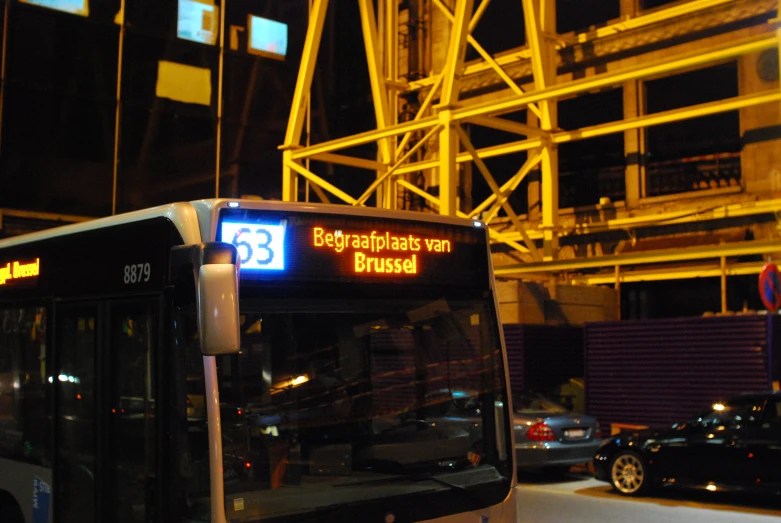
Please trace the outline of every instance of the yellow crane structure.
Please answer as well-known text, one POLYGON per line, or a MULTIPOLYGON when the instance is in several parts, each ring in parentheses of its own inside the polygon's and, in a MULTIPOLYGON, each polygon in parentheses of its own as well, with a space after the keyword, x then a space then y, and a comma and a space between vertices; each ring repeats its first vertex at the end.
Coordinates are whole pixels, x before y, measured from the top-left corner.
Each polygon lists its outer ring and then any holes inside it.
POLYGON ((639 228, 679 223, 711 222, 717 230, 719 220, 779 213, 781 205, 773 179, 781 174, 780 139, 770 140, 741 152, 743 176, 739 187, 719 187, 656 198, 647 196, 645 166, 637 163, 625 166, 625 202, 604 201, 583 213, 559 208, 558 146, 564 143, 623 132, 625 154, 642 153, 648 127, 731 111, 740 111, 741 130, 781 125, 778 51, 781 40, 778 0, 695 0, 676 2, 651 10, 641 10, 639 0, 621 0, 621 18, 581 33, 556 34, 556 0, 521 0, 527 45, 492 55, 472 35, 485 13, 493 7, 490 0, 418 0, 430 9, 429 27, 446 19, 447 42, 427 77, 411 79, 398 74, 406 61, 399 43, 400 18, 409 18, 409 2, 386 0, 374 0, 358 0, 376 124, 373 130, 314 144, 301 144, 307 104, 329 0, 313 0, 283 151, 283 200, 299 199, 298 181, 304 179, 321 199, 357 206, 371 201, 386 209, 398 206, 398 193, 408 191, 426 200, 441 214, 484 219, 490 226, 491 241, 508 254, 496 254, 497 275, 510 278, 555 278, 573 283, 602 284, 721 275, 724 304, 725 278, 732 274, 758 273, 763 263, 732 264, 730 257, 781 252, 781 241, 775 228, 758 231, 755 240, 705 246, 700 239, 676 244, 676 248, 624 253, 624 242, 607 253, 600 246, 575 256, 560 247, 566 236, 623 230, 630 240, 639 228), (733 60, 739 62, 739 93, 736 97, 649 114, 644 110, 643 83, 647 81, 733 60), (623 87, 623 119, 577 129, 559 129, 556 103, 572 97, 611 87, 623 87), (362 194, 350 194, 307 167, 309 161, 346 165, 366 171, 368 187, 362 194), (518 214, 508 199, 533 168, 542 171, 539 193, 540 217, 518 214), (470 209, 459 203, 459 165, 472 163, 491 189, 491 195, 470 209), (485 159, 526 151, 526 160, 500 182, 487 166, 485 159), (467 125, 503 130, 509 139, 488 147, 475 147, 465 129, 467 125), (420 107, 414 117, 399 121, 399 99, 416 95, 420 107), (771 78, 759 80, 752 66, 767 55, 776 56, 771 78), (410 174, 422 172, 438 183, 438 195, 411 182, 410 174), (377 144, 376 160, 350 155, 351 148, 368 144, 377 144), (464 96, 474 85, 492 86, 492 93, 464 96), (506 115, 526 109, 527 123, 515 122, 506 115), (437 153, 424 158, 415 152, 428 143, 437 153), (472 47, 481 58, 466 63, 466 47, 472 47), (587 65, 595 57, 601 58, 599 67, 587 65), (572 63, 584 65, 574 74, 572 63))

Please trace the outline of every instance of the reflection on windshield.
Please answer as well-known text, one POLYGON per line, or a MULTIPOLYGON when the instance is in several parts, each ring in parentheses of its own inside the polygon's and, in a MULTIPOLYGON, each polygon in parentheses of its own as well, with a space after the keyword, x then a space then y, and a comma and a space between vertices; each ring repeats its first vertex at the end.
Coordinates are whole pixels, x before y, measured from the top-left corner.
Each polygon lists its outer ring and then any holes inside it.
MULTIPOLYGON (((328 303, 307 312, 285 312, 277 301, 269 312, 259 303, 242 303, 242 352, 218 358, 226 495, 228 518, 276 516, 349 502, 426 492, 496 481, 497 470, 507 470, 497 449, 496 417, 502 415, 502 366, 496 324, 486 301, 374 303, 328 303), (442 481, 388 482, 367 481, 401 474, 420 478, 438 474, 442 481)), ((202 369, 197 363, 200 356, 191 331, 192 364, 186 377, 191 472, 187 478, 189 499, 208 496, 208 462, 202 369)), ((291 311, 301 304, 290 303, 285 307, 291 311)), ((193 317, 183 319, 194 325, 193 317)))
POLYGON ((524 414, 538 413, 549 414, 556 414, 567 413, 568 411, 565 407, 543 396, 536 394, 520 394, 518 395, 513 395, 513 408, 517 413, 524 414))

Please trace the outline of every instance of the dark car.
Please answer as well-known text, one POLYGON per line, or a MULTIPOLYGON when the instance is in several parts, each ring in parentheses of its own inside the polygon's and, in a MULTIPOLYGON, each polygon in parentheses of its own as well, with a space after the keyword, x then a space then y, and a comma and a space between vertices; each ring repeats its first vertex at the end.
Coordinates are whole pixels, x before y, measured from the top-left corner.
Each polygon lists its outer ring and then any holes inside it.
POLYGON ((540 394, 526 393, 513 394, 513 412, 515 439, 515 450, 518 469, 543 470, 550 472, 566 472, 573 465, 590 462, 595 452, 602 442, 599 433, 599 424, 594 417, 575 413, 549 398, 540 394))
POLYGON ((739 395, 713 404, 708 410, 686 422, 662 429, 620 434, 610 439, 595 453, 594 460, 596 478, 611 483, 619 493, 626 495, 641 495, 654 487, 671 486, 702 488, 710 491, 725 490, 757 490, 781 495, 781 392, 761 392, 739 395))

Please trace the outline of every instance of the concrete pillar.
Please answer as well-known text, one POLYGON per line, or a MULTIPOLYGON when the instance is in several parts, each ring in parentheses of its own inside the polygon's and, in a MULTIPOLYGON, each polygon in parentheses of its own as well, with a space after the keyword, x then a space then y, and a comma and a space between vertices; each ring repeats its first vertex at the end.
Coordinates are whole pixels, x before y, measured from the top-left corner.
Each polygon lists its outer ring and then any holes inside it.
MULTIPOLYGON (((626 205, 630 207, 637 205, 639 199, 645 196, 645 186, 646 172, 644 159, 646 150, 646 131, 642 128, 628 130, 624 132, 624 150, 626 166, 625 173, 626 205)), ((641 81, 628 81, 623 84, 623 110, 624 120, 645 114, 645 94, 641 81)))
MULTIPOLYGON (((645 168, 644 161, 646 137, 645 129, 625 130, 624 137, 624 151, 626 164, 625 177, 625 185, 626 191, 625 202, 628 207, 635 206, 640 198, 645 196, 645 168)), ((641 83, 637 81, 630 81, 623 84, 623 97, 624 119, 640 116, 645 112, 645 94, 641 83)), ((620 12, 621 18, 632 18, 637 16, 640 10, 640 0, 620 0, 620 12)))
POLYGON ((620 14, 622 18, 631 17, 636 17, 640 9, 640 0, 620 0, 620 14))
MULTIPOLYGON (((777 198, 781 193, 781 103, 771 103, 740 109, 740 130, 743 146, 741 152, 741 182, 747 193, 758 194, 775 193, 777 198)), ((778 49, 772 49, 758 53, 750 54, 738 58, 738 82, 739 96, 780 88, 779 81, 778 49)))

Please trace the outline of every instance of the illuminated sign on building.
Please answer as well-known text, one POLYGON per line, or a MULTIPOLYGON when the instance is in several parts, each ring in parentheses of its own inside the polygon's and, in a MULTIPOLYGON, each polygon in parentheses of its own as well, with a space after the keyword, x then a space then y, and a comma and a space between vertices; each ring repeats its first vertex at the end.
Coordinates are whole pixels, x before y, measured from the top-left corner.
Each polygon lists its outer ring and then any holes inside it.
POLYGON ((215 45, 218 32, 217 28, 219 13, 219 7, 215 6, 212 0, 179 0, 178 4, 177 35, 179 38, 209 45, 215 45))
POLYGON ((32 278, 39 276, 40 268, 40 261, 37 257, 35 261, 25 263, 17 261, 8 262, 5 266, 0 266, 0 285, 4 285, 12 280, 32 278))
POLYGON ((235 245, 240 259, 240 280, 320 282, 393 283, 476 287, 488 284, 488 249, 485 229, 471 224, 457 225, 371 216, 326 214, 299 212, 264 211, 251 209, 228 208, 221 211, 215 239, 235 245))
POLYGON ((21 0, 21 2, 51 9, 78 15, 85 17, 89 16, 89 11, 88 0, 21 0))
POLYGON ((288 28, 287 24, 252 15, 248 16, 248 53, 254 54, 276 59, 284 60, 287 52, 288 42, 288 28))

